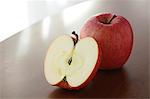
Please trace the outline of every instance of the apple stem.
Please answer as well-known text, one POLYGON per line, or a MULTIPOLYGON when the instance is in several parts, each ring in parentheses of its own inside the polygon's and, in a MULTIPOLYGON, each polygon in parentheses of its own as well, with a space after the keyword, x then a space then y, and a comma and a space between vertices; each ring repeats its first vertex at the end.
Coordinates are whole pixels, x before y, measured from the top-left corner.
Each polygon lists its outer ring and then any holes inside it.
POLYGON ((74 44, 75 46, 78 41, 78 34, 74 33, 76 32, 74 30, 72 33, 75 37, 74 39, 73 37, 74 44))
MULTIPOLYGON (((78 41, 78 34, 75 33, 75 31, 73 31, 72 34, 73 35, 76 37, 72 37, 72 38, 74 42, 74 47, 78 41)), ((72 60, 72 56, 68 61, 68 64, 71 65, 72 60)))
POLYGON ((114 15, 113 16, 107 23, 108 24, 110 24, 112 20, 116 17, 118 16, 114 15))
POLYGON ((63 79, 63 81, 67 82, 65 81, 68 81, 66 79, 66 75, 63 79))

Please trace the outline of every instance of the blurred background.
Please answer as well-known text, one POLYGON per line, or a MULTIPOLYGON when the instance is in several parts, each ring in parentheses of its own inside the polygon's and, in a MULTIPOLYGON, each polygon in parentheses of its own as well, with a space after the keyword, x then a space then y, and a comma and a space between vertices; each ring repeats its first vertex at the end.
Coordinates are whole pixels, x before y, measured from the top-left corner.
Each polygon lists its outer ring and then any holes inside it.
MULTIPOLYGON (((51 16, 62 12, 66 8, 70 6, 72 6, 85 1, 91 1, 89 0, 0 0, 0 42, 15 34, 16 33, 37 22, 40 20, 41 20, 47 16, 51 16)), ((129 1, 142 1, 144 2, 146 0, 126 0, 129 1)), ((120 0, 122 1, 124 0, 120 0)))
POLYGON ((87 0, 0 0, 0 42, 1 42, 11 36, 20 31, 24 29, 32 24, 33 24, 41 20, 47 16, 52 15, 59 13, 66 8, 73 5, 80 3, 84 1, 89 1, 87 0))

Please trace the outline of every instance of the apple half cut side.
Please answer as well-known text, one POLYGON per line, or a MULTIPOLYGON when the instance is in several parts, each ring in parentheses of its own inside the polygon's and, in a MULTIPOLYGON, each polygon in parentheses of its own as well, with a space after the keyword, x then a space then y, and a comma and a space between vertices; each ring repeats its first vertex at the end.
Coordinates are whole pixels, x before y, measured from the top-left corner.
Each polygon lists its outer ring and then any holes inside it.
POLYGON ((98 46, 97 42, 93 38, 89 37, 79 40, 76 34, 75 37, 72 37, 68 35, 63 35, 54 40, 50 46, 46 55, 44 66, 44 72, 46 79, 47 80, 49 84, 63 88, 73 90, 77 90, 84 87, 85 86, 91 81, 99 67, 100 64, 101 50, 98 46))

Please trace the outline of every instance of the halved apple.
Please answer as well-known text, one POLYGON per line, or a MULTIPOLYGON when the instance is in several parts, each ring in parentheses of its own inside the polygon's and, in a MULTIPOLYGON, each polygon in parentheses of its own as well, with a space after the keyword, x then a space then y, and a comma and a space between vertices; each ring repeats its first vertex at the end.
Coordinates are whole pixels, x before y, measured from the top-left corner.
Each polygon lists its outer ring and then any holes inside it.
POLYGON ((61 87, 67 89, 73 90, 77 90, 84 87, 85 86, 91 81, 99 67, 100 64, 101 50, 98 46, 97 42, 93 38, 89 37, 83 38, 85 39, 78 40, 78 35, 73 32, 74 37, 69 35, 64 35, 57 38, 50 46, 46 55, 44 66, 44 73, 47 81, 52 85, 61 87))

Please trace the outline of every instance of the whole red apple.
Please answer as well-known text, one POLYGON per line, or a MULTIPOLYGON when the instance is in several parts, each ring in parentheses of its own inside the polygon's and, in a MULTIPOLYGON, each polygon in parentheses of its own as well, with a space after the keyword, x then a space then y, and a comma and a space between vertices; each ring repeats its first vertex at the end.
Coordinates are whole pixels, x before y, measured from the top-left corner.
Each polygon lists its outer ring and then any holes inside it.
POLYGON ((116 15, 109 13, 105 13, 107 14, 102 14, 96 15, 87 20, 87 21, 83 26, 81 29, 80 36, 81 39, 85 37, 91 37, 95 38, 101 48, 102 52, 102 59, 100 67, 100 69, 116 69, 122 67, 128 59, 131 53, 132 48, 133 44, 133 32, 131 26, 127 20, 124 17, 116 15))

